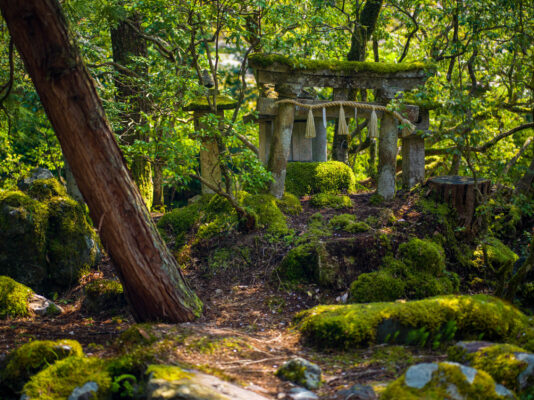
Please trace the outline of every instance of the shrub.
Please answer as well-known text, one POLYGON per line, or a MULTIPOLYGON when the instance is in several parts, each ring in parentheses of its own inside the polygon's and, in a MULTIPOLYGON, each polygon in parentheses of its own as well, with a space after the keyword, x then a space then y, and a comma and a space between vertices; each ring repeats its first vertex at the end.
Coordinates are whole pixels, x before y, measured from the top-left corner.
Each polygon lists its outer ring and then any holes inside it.
POLYGON ((327 162, 294 162, 288 163, 287 168, 285 186, 287 191, 299 197, 319 193, 349 193, 354 191, 356 182, 353 171, 344 163, 337 161, 331 161, 327 162))

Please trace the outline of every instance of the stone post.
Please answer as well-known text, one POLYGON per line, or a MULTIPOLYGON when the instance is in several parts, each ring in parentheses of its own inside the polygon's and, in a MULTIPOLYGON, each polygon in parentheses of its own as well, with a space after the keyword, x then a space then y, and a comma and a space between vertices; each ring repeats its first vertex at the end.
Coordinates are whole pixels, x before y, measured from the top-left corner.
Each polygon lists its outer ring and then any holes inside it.
POLYGON ((409 135, 409 136, 402 138, 402 174, 403 186, 408 189, 423 181, 425 177, 425 156, 424 139, 418 135, 409 135))
MULTIPOLYGON (((284 103, 278 106, 278 113, 275 118, 273 134, 268 164, 268 170, 272 173, 274 180, 271 184, 270 193, 277 198, 281 198, 284 193, 287 162, 289 155, 294 121, 295 105, 284 103)), ((296 98, 297 91, 293 87, 284 85, 276 88, 280 99, 285 98, 296 98)))
POLYGON ((327 131, 324 126, 322 118, 315 118, 315 125, 316 137, 312 139, 312 160, 318 162, 327 162, 327 131))
POLYGON ((397 151, 398 129, 398 124, 396 119, 388 113, 384 113, 381 121, 379 141, 379 157, 378 174, 377 193, 386 200, 392 199, 395 195, 395 185, 396 163, 397 151))
MULTIPOLYGON (((200 174, 202 178, 215 186, 219 186, 221 179, 221 171, 219 161, 219 149, 215 138, 210 138, 204 137, 201 139, 200 160, 200 174)), ((207 128, 200 120, 207 112, 195 111, 194 116, 195 130, 199 131, 207 128)), ((203 183, 201 185, 202 194, 206 194, 215 193, 203 183)), ((224 111, 220 109, 217 113, 218 118, 224 118, 224 111)))

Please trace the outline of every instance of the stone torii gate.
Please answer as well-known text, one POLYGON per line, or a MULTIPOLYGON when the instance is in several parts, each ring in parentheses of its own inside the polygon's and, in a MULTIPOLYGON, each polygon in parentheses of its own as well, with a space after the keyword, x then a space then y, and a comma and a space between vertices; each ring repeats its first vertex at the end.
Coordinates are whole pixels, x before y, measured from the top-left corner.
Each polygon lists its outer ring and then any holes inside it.
MULTIPOLYGON (((278 55, 253 54, 249 59, 249 65, 253 70, 260 94, 257 104, 259 119, 260 140, 259 147, 261 159, 273 175, 274 181, 271 186, 271 193, 280 198, 284 192, 287 161, 326 161, 326 132, 321 121, 324 112, 328 119, 338 118, 338 108, 312 108, 313 116, 316 120, 317 133, 315 139, 304 138, 304 121, 309 112, 309 108, 285 102, 277 103, 281 100, 293 99, 304 105, 319 105, 327 102, 306 98, 304 88, 317 87, 333 87, 333 100, 347 100, 350 89, 373 89, 378 91, 376 106, 385 106, 399 93, 423 85, 432 71, 432 66, 424 63, 412 63, 390 64, 369 62, 329 61, 294 59, 278 55)), ((387 200, 395 196, 395 181, 398 133, 398 123, 393 115, 387 111, 376 111, 377 117, 381 119, 379 139, 379 159, 377 192, 387 200)), ((424 140, 419 134, 415 133, 403 137, 403 184, 410 188, 424 179, 424 140)), ((416 127, 416 132, 428 130, 429 124, 428 111, 415 106, 405 105, 399 113, 416 127)), ((367 109, 358 109, 358 117, 369 118, 372 111, 367 109)))

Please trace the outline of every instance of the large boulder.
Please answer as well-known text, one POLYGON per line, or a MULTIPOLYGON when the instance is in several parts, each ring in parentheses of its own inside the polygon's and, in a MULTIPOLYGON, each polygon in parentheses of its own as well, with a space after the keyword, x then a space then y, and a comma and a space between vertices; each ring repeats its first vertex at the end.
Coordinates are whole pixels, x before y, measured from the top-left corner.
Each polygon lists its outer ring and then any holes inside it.
POLYGON ((0 275, 7 275, 39 292, 50 292, 67 288, 76 283, 80 273, 94 266, 100 254, 96 234, 89 223, 87 215, 83 207, 68 196, 63 186, 56 179, 36 179, 29 183, 24 192, 18 191, 0 191, 0 275))
POLYGON ((451 399, 479 399, 494 400, 517 399, 514 393, 503 386, 495 383, 491 376, 484 372, 458 363, 448 362, 424 363, 411 366, 406 373, 388 386, 381 396, 382 400, 406 400, 429 399, 442 400, 451 399))
POLYGON ((146 390, 148 400, 169 400, 173 399, 204 400, 208 399, 213 400, 267 400, 262 396, 233 384, 224 381, 213 376, 190 370, 186 370, 176 366, 160 365, 150 365, 147 370, 149 377, 146 390))
POLYGON ((449 359, 454 361, 461 362, 486 372, 492 376, 496 382, 505 386, 510 389, 522 394, 525 397, 534 396, 534 355, 521 347, 509 344, 501 344, 482 341, 463 341, 456 344, 448 349, 449 359))

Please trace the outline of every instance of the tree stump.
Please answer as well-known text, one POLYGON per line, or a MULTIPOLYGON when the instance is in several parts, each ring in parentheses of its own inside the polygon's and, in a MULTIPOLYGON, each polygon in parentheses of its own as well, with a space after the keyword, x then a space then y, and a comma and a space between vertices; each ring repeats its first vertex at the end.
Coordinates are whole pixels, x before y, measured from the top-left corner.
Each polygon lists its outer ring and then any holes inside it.
MULTIPOLYGON (((457 212, 460 222, 468 228, 471 224, 476 206, 478 205, 475 187, 475 181, 472 177, 458 176, 442 176, 429 179, 428 183, 437 200, 449 203, 457 212)), ((490 181, 486 179, 478 179, 477 185, 482 195, 486 195, 489 191, 490 181)))

